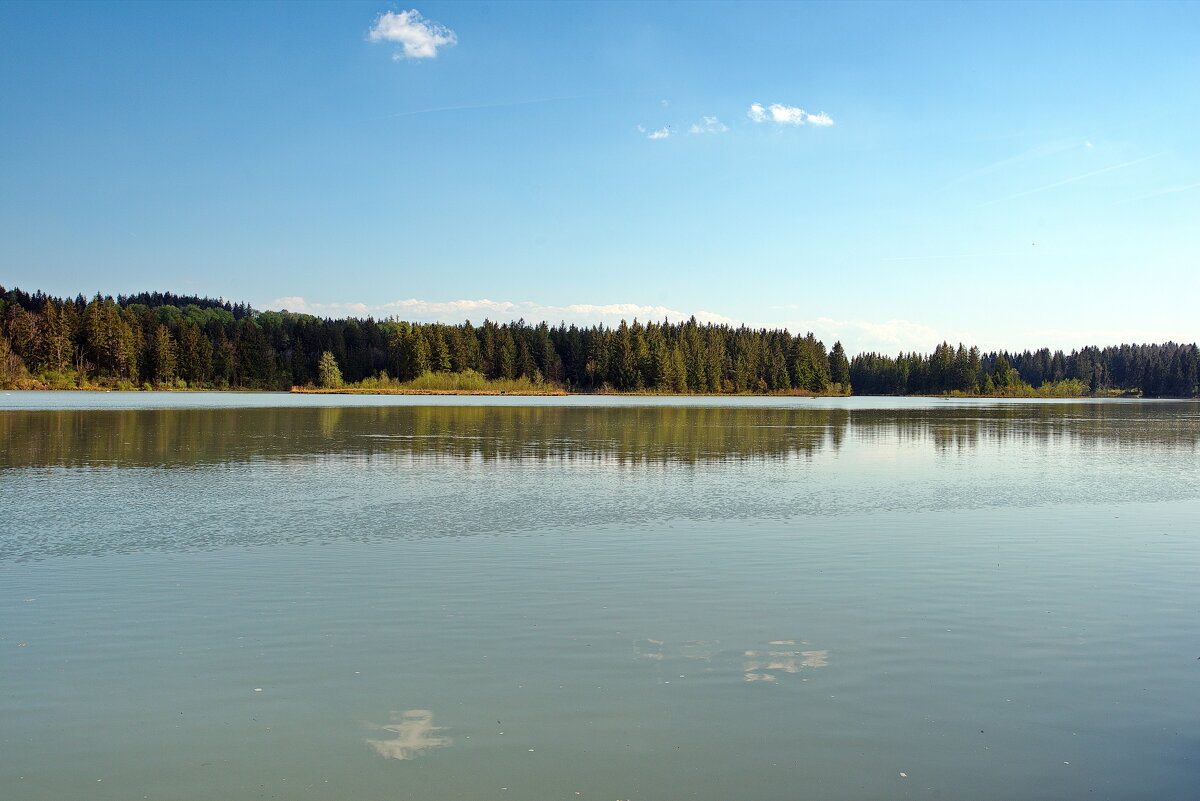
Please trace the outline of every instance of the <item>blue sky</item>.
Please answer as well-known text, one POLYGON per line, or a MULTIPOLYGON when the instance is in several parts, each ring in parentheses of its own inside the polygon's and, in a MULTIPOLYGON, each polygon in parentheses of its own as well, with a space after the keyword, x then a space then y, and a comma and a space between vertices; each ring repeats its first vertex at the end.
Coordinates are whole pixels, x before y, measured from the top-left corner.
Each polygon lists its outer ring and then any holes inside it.
POLYGON ((1011 348, 1197 339, 1200 251, 1200 3, 736 3, 328 3, 20 3, 0 2, 0 284, 63 294, 160 290, 221 296, 266 308, 449 321, 516 318, 596 322, 681 315, 814 332, 856 350, 928 350, 943 339, 1011 348))

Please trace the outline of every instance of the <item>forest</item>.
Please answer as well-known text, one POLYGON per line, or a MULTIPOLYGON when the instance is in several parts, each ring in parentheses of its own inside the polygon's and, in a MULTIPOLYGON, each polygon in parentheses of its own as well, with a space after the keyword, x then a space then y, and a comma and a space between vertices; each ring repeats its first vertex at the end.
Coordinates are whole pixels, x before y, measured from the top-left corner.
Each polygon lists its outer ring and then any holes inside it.
POLYGON ((1129 394, 1151 397, 1197 397, 1200 393, 1200 352, 1196 346, 1171 343, 1090 347, 1068 353, 1049 350, 981 353, 978 348, 941 343, 930 354, 859 354, 850 359, 839 341, 828 348, 810 332, 802 336, 787 331, 686 322, 622 322, 615 327, 519 322, 446 324, 351 318, 332 319, 285 311, 260 311, 224 300, 156 292, 133 295, 62 298, 0 287, 0 386, 5 388, 220 389, 286 390, 290 387, 411 381, 428 375, 476 373, 490 380, 519 380, 578 392, 717 393, 1056 396, 1129 394))

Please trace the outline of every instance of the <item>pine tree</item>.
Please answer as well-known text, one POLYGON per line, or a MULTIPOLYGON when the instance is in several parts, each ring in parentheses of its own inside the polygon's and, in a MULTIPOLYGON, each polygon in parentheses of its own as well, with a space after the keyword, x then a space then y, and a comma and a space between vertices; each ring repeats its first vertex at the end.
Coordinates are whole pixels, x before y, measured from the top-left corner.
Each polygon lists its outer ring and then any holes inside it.
POLYGON ((845 394, 850 394, 850 379, 849 364, 842 344, 837 340, 831 350, 829 356, 829 371, 830 381, 836 386, 837 390, 845 394))
POLYGON ((1012 370, 1006 357, 1003 353, 997 357, 991 377, 993 386, 997 392, 1001 393, 1009 386, 1012 370))
POLYGON ((178 374, 191 385, 206 383, 210 378, 212 367, 212 347, 195 323, 186 320, 178 327, 178 374))
POLYGON ((57 372, 65 372, 69 366, 72 350, 69 319, 61 312, 58 304, 48 299, 43 303, 41 311, 42 327, 40 346, 42 363, 47 369, 57 372))
POLYGON ((239 386, 248 387, 269 387, 274 371, 274 354, 268 343, 262 328, 253 318, 243 317, 237 324, 234 346, 234 377, 239 386))
POLYGON ((430 367, 433 372, 450 372, 452 367, 450 351, 440 326, 433 326, 429 337, 430 349, 430 367))
POLYGON ((511 380, 517 377, 517 357, 516 348, 510 327, 506 325, 498 328, 496 339, 497 340, 496 357, 497 363, 496 367, 497 377, 511 380))
POLYGON ((110 324, 106 327, 109 338, 107 343, 109 360, 113 366, 116 376, 131 382, 139 382, 139 357, 143 350, 140 324, 135 313, 129 309, 119 309, 115 304, 107 307, 110 324))
POLYGON ((416 378, 432 371, 429 342, 421 326, 415 326, 411 329, 408 339, 408 361, 410 377, 416 378))
POLYGON ((156 385, 167 384, 174 382, 176 375, 176 345, 169 331, 165 325, 159 324, 154 328, 148 343, 149 361, 149 369, 153 380, 156 385))
POLYGON ((213 325, 215 332, 212 337, 212 377, 218 386, 226 387, 232 384, 234 377, 234 354, 233 345, 228 338, 224 326, 214 321, 213 325))

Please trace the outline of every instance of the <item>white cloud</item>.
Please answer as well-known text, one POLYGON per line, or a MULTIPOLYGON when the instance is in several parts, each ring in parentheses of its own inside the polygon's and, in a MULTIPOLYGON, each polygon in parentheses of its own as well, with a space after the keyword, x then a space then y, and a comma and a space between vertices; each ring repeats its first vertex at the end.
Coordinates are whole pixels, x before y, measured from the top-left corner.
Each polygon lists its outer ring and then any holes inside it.
POLYGON ((398 43, 403 46, 403 50, 393 55, 393 59, 398 60, 405 58, 435 58, 439 47, 457 44, 456 34, 448 28, 438 23, 426 20, 416 9, 397 12, 387 12, 379 15, 369 33, 369 41, 376 42, 384 41, 398 43))
POLYGON ((772 122, 783 125, 800 125, 809 124, 822 127, 834 125, 833 119, 826 113, 811 114, 803 109, 776 103, 766 107, 759 103, 752 103, 747 112, 747 116, 756 123, 772 122))
POLYGON ((795 332, 811 331, 829 347, 836 341, 841 341, 848 353, 877 352, 887 355, 913 351, 928 353, 944 340, 956 344, 961 341, 968 345, 973 344, 970 337, 959 334, 947 334, 930 326, 902 319, 896 319, 879 322, 858 319, 838 320, 826 317, 820 317, 815 319, 802 321, 788 327, 795 332))
POLYGON ((703 311, 685 312, 658 305, 646 305, 631 303, 548 305, 527 301, 496 301, 488 299, 465 299, 450 301, 430 301, 413 298, 376 304, 357 302, 333 303, 308 302, 302 296, 276 298, 266 307, 326 317, 369 316, 380 318, 393 317, 413 321, 460 322, 465 319, 475 318, 477 322, 485 317, 497 320, 515 320, 521 317, 530 322, 544 321, 554 324, 562 321, 586 324, 603 323, 616 323, 623 319, 631 321, 635 318, 645 321, 669 319, 675 321, 686 320, 692 316, 702 323, 737 325, 738 321, 718 313, 703 311))
POLYGON ((702 116, 702 123, 693 124, 688 131, 692 134, 721 133, 728 131, 728 127, 724 124, 717 117, 702 116))
POLYGON ((295 296, 290 296, 275 299, 271 303, 271 307, 279 309, 302 313, 309 313, 307 305, 303 297, 295 296))
POLYGON ((653 140, 658 140, 667 138, 671 136, 671 131, 669 126, 648 133, 646 138, 653 140))
POLYGON ((783 124, 787 124, 800 125, 804 123, 808 115, 804 110, 797 107, 791 107, 780 104, 773 104, 767 109, 770 113, 772 121, 783 124))

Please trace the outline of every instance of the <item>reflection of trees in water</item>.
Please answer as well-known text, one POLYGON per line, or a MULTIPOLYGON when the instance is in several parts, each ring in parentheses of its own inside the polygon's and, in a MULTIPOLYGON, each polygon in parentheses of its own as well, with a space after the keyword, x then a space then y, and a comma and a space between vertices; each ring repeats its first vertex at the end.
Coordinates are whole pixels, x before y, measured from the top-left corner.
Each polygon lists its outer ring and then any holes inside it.
POLYGON ((615 408, 511 407, 335 407, 320 408, 9 411, 0 413, 0 432, 10 444, 0 463, 4 466, 168 466, 333 454, 473 458, 489 460, 602 460, 629 463, 721 461, 808 454, 836 445, 831 437, 846 427, 850 415, 844 410, 793 410, 663 407, 615 408))
POLYGON ((984 443, 1014 440, 1049 444, 1063 440, 1085 445, 1196 447, 1200 434, 1200 414, 1196 403, 1009 404, 876 410, 689 407, 338 407, 304 408, 0 411, 0 434, 6 443, 0 466, 174 466, 332 454, 527 460, 609 461, 621 464, 714 462, 804 456, 841 448, 845 442, 929 444, 938 450, 967 450, 984 443))
POLYGON ((860 410, 851 412, 850 431, 859 442, 874 443, 890 437, 903 444, 931 444, 938 450, 969 450, 985 443, 1015 442, 1045 445, 1066 442, 1082 445, 1177 447, 1195 449, 1200 441, 1200 405, 1195 403, 1117 402, 1113 403, 1009 403, 975 407, 954 405, 920 409, 860 410))
POLYGON ((725 462, 729 460, 807 456, 825 450, 839 450, 844 441, 930 444, 939 450, 966 450, 988 441, 1021 441, 1195 447, 1200 435, 1199 407, 1192 403, 1084 403, 1076 404, 1008 404, 909 409, 802 409, 659 406, 567 408, 560 406, 329 406, 325 408, 0 411, 0 432, 6 443, 0 466, 167 466, 306 456, 325 453, 495 459, 611 460, 619 464, 725 462))

